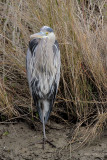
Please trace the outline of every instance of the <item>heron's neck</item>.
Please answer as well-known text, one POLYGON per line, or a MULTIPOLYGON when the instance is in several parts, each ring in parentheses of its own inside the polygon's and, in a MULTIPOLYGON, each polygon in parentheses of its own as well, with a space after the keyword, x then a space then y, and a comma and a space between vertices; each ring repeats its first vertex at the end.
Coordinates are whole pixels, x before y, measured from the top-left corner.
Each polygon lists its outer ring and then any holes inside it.
POLYGON ((55 39, 51 39, 45 38, 46 39, 42 39, 41 42, 40 47, 41 45, 41 50, 44 52, 41 52, 45 54, 47 52, 51 52, 52 49, 53 51, 53 46, 55 42, 55 39))

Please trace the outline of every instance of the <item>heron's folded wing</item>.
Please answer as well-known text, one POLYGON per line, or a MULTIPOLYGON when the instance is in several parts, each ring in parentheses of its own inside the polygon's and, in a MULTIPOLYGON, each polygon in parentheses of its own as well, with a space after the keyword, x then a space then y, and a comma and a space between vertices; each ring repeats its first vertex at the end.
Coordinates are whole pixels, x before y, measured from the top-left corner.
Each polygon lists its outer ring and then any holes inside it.
POLYGON ((36 53, 36 48, 38 44, 38 43, 37 39, 34 39, 29 42, 29 47, 27 51, 26 60, 26 65, 27 77, 29 85, 30 90, 32 93, 32 90, 30 86, 31 81, 32 77, 31 78, 32 72, 30 64, 32 56, 36 53))

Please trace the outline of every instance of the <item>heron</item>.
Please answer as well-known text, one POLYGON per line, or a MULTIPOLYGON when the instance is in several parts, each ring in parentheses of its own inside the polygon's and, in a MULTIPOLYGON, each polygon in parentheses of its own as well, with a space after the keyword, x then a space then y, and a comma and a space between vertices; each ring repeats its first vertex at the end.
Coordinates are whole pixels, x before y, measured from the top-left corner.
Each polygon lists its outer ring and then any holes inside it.
POLYGON ((34 105, 36 106, 39 117, 43 125, 43 143, 45 143, 47 139, 45 131, 45 126, 49 118, 50 114, 52 110, 55 99, 58 89, 60 77, 60 67, 61 63, 60 58, 60 52, 59 45, 56 39, 55 33, 54 33, 53 29, 47 26, 43 26, 40 30, 40 32, 38 33, 36 33, 30 36, 29 46, 27 52, 26 59, 26 63, 27 77, 30 90, 32 96, 34 101, 34 105))

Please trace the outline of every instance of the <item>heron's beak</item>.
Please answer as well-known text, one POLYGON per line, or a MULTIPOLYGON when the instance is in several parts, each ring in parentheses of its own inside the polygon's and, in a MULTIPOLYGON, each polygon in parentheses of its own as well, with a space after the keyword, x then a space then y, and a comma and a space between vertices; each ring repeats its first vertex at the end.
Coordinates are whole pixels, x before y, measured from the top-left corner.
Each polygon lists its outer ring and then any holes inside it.
POLYGON ((30 39, 37 38, 45 38, 43 37, 47 35, 43 32, 39 32, 39 33, 34 34, 30 36, 30 39))

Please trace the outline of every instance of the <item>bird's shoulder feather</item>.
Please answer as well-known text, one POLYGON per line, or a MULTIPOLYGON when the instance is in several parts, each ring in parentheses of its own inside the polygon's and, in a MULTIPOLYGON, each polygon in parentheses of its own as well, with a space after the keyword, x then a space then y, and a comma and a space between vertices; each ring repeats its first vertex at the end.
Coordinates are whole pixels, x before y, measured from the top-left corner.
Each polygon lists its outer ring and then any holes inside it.
POLYGON ((39 42, 38 39, 32 39, 34 40, 30 40, 29 44, 29 48, 32 54, 33 54, 33 53, 39 42))

